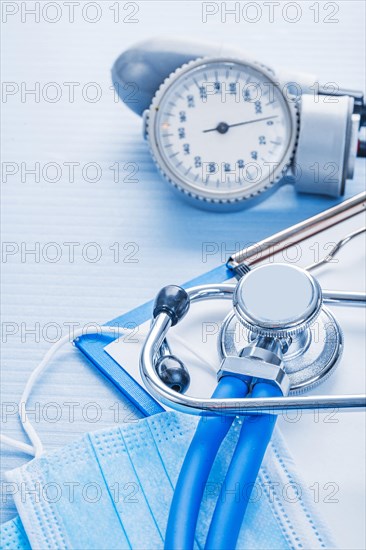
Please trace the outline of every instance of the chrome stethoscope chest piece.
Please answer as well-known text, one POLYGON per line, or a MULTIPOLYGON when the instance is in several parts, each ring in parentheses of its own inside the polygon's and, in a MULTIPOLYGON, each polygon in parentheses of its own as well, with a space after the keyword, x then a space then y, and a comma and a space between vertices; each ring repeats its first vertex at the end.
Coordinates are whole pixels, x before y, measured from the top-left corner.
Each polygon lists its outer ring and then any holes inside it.
POLYGON ((345 202, 243 250, 231 257, 226 264, 231 272, 241 277, 237 283, 229 282, 221 283, 209 282, 184 289, 173 285, 161 289, 155 300, 152 323, 140 354, 140 373, 148 391, 162 403, 179 411, 202 415, 244 416, 257 413, 279 414, 284 410, 300 410, 304 411, 334 409, 358 410, 366 406, 365 394, 337 395, 295 395, 318 385, 332 373, 341 357, 343 349, 343 334, 333 314, 323 304, 331 304, 338 307, 365 307, 366 293, 340 290, 323 290, 310 271, 323 264, 330 262, 339 249, 365 229, 360 229, 346 236, 333 247, 326 257, 303 269, 287 264, 272 263, 274 243, 278 252, 284 250, 294 243, 300 242, 365 210, 365 194, 361 193, 345 202), (180 322, 193 304, 209 300, 231 300, 233 309, 220 325, 218 346, 221 362, 217 372, 218 382, 227 375, 245 381, 251 393, 261 382, 278 387, 283 397, 258 397, 254 395, 231 398, 214 396, 210 398, 186 392, 190 381, 190 372, 166 341, 170 328, 180 322), (269 264, 256 267, 259 249, 261 261, 269 260, 269 264))
POLYGON ((238 319, 245 327, 259 335, 280 338, 286 338, 302 331, 314 322, 320 312, 322 301, 320 285, 310 274, 303 270, 288 264, 268 264, 254 269, 239 281, 233 296, 233 305, 235 313, 238 319))
POLYGON ((290 381, 290 393, 297 393, 310 389, 330 375, 341 356, 343 344, 342 332, 332 313, 323 306, 321 289, 317 280, 304 270, 288 264, 268 264, 254 269, 245 275, 239 282, 234 292, 233 299, 234 310, 225 319, 221 328, 219 340, 219 353, 222 359, 232 356, 239 356, 260 338, 271 338, 281 343, 283 367, 290 381))

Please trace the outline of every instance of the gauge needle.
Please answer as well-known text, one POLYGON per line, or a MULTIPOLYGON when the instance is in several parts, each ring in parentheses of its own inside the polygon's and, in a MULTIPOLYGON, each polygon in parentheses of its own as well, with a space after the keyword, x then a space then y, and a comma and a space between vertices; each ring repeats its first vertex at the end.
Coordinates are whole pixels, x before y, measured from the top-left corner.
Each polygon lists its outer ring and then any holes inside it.
POLYGON ((251 120, 238 123, 230 124, 230 125, 224 122, 221 122, 214 128, 203 130, 203 133, 209 133, 207 132, 217 131, 222 134, 226 133, 229 129, 233 127, 240 126, 257 122, 262 121, 269 120, 275 118, 277 118, 277 115, 273 115, 275 116, 270 116, 251 120))

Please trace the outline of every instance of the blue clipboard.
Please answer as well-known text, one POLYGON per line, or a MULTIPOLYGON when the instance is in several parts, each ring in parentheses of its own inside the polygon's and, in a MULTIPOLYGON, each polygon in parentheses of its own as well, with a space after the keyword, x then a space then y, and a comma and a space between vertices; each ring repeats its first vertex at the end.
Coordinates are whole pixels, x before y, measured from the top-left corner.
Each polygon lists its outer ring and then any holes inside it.
MULTIPOLYGON (((97 369, 145 416, 157 414, 165 410, 130 374, 105 351, 105 347, 120 336, 102 335, 86 335, 76 339, 75 344, 78 348, 97 369)), ((105 325, 130 328, 138 326, 148 321, 152 317, 153 304, 152 300, 110 321, 105 325)), ((186 287, 215 282, 219 283, 227 281, 235 276, 235 272, 224 264, 189 281, 181 286, 186 287)), ((348 196, 333 200, 329 200, 325 202, 323 198, 308 197, 307 203, 312 205, 307 210, 307 217, 312 216, 327 208, 331 207, 351 196, 347 192, 348 196)), ((289 213, 289 226, 302 221, 303 217, 289 213)))
MULTIPOLYGON (((144 416, 154 415, 164 411, 163 407, 119 364, 103 349, 116 338, 110 335, 85 335, 75 340, 75 344, 78 348, 87 358, 125 397, 131 401, 144 416)), ((114 319, 105 324, 109 326, 128 327, 141 325, 151 318, 154 300, 152 300, 114 319)), ((202 275, 189 281, 181 286, 188 287, 215 282, 216 283, 224 282, 234 276, 234 272, 225 265, 222 265, 202 275)))

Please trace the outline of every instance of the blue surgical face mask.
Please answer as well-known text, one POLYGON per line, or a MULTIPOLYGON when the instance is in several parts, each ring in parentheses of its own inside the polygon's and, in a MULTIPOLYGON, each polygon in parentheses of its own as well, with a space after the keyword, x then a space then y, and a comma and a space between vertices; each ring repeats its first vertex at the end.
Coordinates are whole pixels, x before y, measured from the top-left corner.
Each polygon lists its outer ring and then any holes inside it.
MULTIPOLYGON (((45 454, 22 467, 7 473, 7 481, 10 485, 20 517, 2 526, 1 548, 84 549, 162 549, 169 508, 178 474, 197 422, 196 418, 171 412, 165 412, 134 423, 84 435, 81 439, 53 453, 45 454)), ((294 471, 294 465, 285 448, 278 431, 268 449, 251 500, 239 539, 238 548, 253 549, 330 548, 334 547, 327 531, 303 493, 296 499, 297 488, 304 487, 294 471)), ((203 548, 212 514, 240 428, 239 419, 233 425, 219 453, 209 479, 201 508, 196 535, 196 548, 203 548)), ((246 488, 237 488, 238 505, 240 506, 240 491, 246 488)))

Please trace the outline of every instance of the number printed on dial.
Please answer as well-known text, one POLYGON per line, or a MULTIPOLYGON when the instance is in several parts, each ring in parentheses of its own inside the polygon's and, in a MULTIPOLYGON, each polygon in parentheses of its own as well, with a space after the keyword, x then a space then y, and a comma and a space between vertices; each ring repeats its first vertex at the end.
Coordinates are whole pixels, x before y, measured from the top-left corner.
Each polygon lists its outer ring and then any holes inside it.
POLYGON ((205 197, 237 196, 251 188, 257 188, 274 179, 274 175, 284 162, 294 130, 288 101, 272 80, 258 68, 239 62, 214 60, 203 62, 173 79, 160 100, 155 120, 154 132, 157 148, 166 172, 182 187, 205 197))

